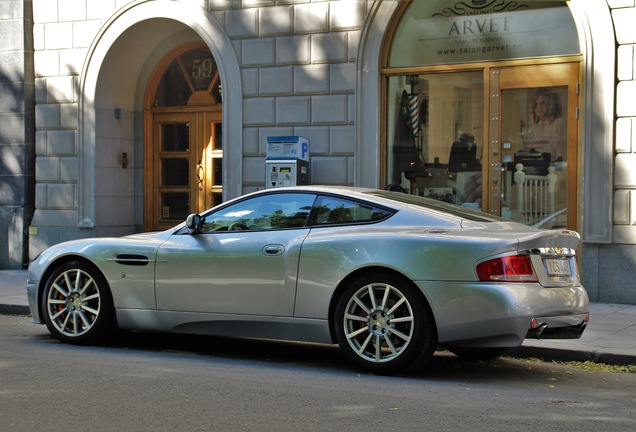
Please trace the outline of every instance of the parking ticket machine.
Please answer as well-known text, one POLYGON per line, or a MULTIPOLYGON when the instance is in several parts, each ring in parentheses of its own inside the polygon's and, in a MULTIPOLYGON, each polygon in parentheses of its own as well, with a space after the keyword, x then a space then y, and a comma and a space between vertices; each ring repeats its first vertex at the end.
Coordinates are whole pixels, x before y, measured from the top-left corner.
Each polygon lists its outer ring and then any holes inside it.
POLYGON ((265 188, 271 188, 301 185, 308 185, 310 181, 309 150, 309 143, 307 139, 299 136, 277 136, 267 138, 266 176, 265 181, 265 188))

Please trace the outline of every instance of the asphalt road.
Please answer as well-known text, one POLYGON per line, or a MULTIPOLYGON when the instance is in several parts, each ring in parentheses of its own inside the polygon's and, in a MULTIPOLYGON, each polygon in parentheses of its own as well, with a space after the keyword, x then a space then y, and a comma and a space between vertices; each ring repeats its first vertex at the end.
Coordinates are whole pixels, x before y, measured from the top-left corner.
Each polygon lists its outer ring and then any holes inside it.
POLYGON ((349 367, 336 348, 314 345, 199 337, 130 333, 109 346, 83 347, 64 345, 49 338, 46 328, 29 323, 28 317, 0 316, 0 431, 61 431, 76 430, 99 431, 331 431, 529 431, 636 431, 636 374, 584 371, 571 366, 503 358, 492 363, 468 363, 448 353, 438 353, 421 374, 402 377, 388 377, 360 374, 349 367))

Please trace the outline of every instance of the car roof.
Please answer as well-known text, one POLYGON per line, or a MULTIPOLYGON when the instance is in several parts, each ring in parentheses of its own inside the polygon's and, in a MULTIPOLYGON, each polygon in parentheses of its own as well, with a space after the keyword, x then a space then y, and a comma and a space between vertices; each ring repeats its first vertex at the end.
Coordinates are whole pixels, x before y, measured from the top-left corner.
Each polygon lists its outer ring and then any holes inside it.
MULTIPOLYGON (((264 189, 245 194, 229 200, 209 209, 205 213, 212 213, 240 202, 261 196, 274 196, 280 194, 302 193, 313 194, 331 194, 350 199, 365 202, 398 212, 405 211, 412 216, 425 214, 440 221, 445 220, 460 224, 464 221, 485 222, 509 222, 498 217, 475 210, 438 201, 423 197, 410 195, 402 192, 389 191, 375 188, 348 186, 326 185, 304 185, 302 186, 294 186, 264 189)), ((173 230, 180 230, 185 222, 174 227, 173 230)))
POLYGON ((276 188, 270 189, 264 189, 257 192, 267 192, 284 191, 291 192, 295 191, 314 192, 348 193, 356 193, 363 194, 370 191, 374 191, 379 189, 360 187, 348 186, 326 185, 305 185, 301 186, 293 186, 276 188))
POLYGON ((350 186, 326 185, 304 185, 302 186, 294 186, 264 189, 249 193, 222 203, 207 212, 214 211, 254 197, 290 193, 334 194, 346 198, 364 201, 396 211, 406 210, 418 213, 425 212, 432 217, 436 214, 446 220, 450 217, 457 221, 466 220, 481 222, 509 222, 499 217, 468 208, 423 197, 411 195, 401 192, 390 191, 374 188, 350 186))
MULTIPOLYGON (((345 197, 355 198, 373 202, 378 202, 379 198, 367 194, 370 192, 379 191, 379 189, 359 187, 347 186, 317 185, 305 185, 303 186, 294 186, 264 189, 243 195, 227 202, 222 205, 261 195, 277 194, 284 193, 303 193, 326 194, 334 194, 341 195, 345 197)), ((398 208, 402 207, 396 201, 392 207, 398 208)), ((380 200, 385 201, 387 206, 391 204, 391 200, 380 200)))

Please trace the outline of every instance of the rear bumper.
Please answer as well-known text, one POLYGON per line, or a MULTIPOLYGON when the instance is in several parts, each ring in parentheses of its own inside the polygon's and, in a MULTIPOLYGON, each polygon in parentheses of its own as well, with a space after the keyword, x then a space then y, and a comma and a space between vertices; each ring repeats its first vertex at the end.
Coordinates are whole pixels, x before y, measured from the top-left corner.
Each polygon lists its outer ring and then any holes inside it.
POLYGON ((470 347, 513 347, 521 345, 525 338, 575 339, 580 337, 589 318, 589 300, 585 289, 579 285, 575 286, 546 288, 538 284, 501 283, 416 282, 426 297, 431 307, 436 323, 439 343, 470 347))

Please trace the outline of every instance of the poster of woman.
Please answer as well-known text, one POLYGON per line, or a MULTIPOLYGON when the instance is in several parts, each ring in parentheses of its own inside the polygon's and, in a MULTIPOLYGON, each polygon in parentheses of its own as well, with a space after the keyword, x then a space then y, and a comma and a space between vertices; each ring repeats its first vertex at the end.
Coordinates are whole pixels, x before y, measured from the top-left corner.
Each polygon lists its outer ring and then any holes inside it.
POLYGON ((564 122, 562 103, 563 97, 559 88, 548 89, 547 87, 534 90, 530 98, 528 119, 526 124, 522 123, 522 128, 523 150, 529 152, 550 153, 552 162, 563 160, 565 154, 566 134, 566 129, 564 122))

